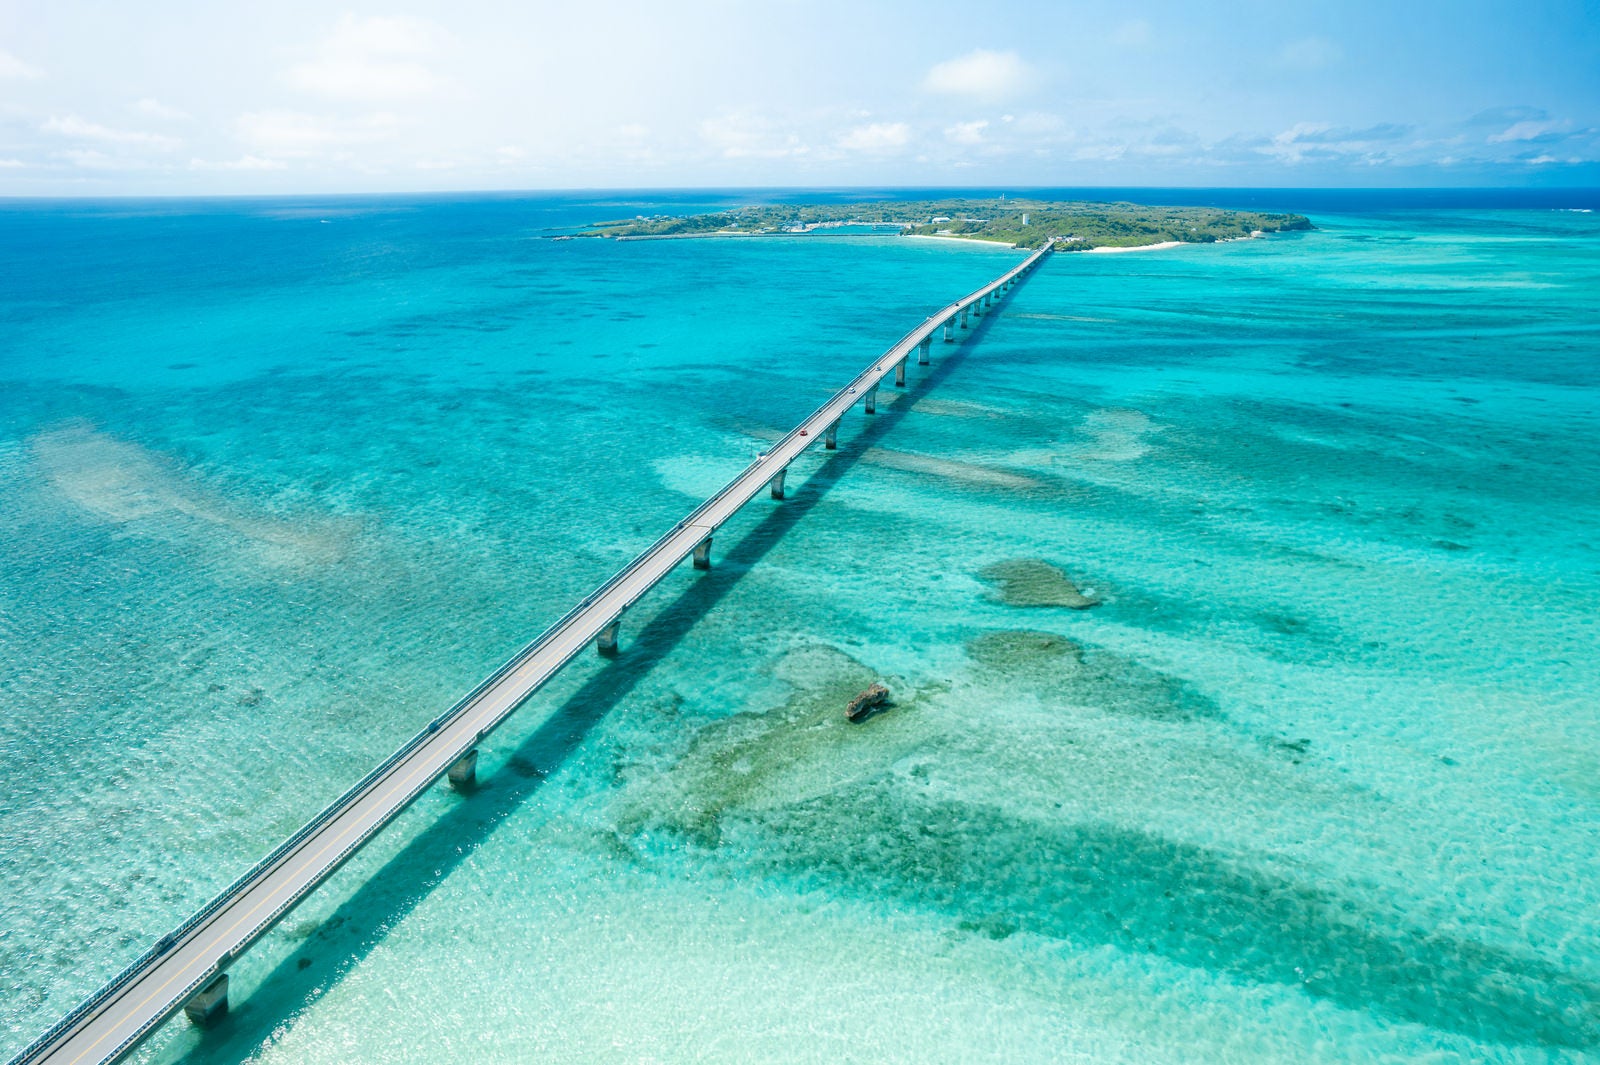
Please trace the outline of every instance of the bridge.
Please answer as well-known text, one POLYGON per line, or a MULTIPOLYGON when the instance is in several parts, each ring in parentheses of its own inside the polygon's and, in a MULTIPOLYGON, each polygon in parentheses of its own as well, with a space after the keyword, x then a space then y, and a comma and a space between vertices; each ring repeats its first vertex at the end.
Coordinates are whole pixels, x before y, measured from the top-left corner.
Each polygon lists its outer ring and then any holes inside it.
POLYGON ((698 570, 710 568, 712 538, 719 527, 766 487, 773 499, 782 500, 787 466, 817 441, 834 450, 840 420, 858 402, 874 414, 879 386, 893 373, 895 386, 904 387, 911 354, 927 366, 935 334, 952 343, 973 317, 987 314, 1051 252, 1048 244, 1002 276, 929 316, 733 479, 535 639, 200 910, 26 1048, 10 1065, 83 1065, 116 1061, 181 1008, 195 1024, 206 1024, 227 1012, 227 967, 430 786, 442 778, 462 789, 474 780, 478 743, 592 642, 602 656, 618 654, 625 613, 688 556, 698 570))

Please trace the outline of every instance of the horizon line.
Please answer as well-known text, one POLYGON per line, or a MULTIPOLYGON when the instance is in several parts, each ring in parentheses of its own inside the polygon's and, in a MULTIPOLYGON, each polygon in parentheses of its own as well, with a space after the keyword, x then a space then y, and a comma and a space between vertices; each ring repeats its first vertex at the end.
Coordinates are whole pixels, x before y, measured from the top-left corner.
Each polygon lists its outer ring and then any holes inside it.
POLYGON ((1490 193, 1556 196, 1575 194, 1600 195, 1600 185, 1393 185, 1149 185, 1121 184, 1071 185, 896 185, 892 184, 788 185, 616 185, 395 190, 251 192, 31 193, 0 194, 0 204, 24 202, 186 201, 226 201, 328 198, 387 198, 476 196, 531 197, 569 194, 614 193, 737 193, 916 191, 962 193, 980 192, 996 194, 1108 190, 1162 192, 1248 192, 1414 194, 1490 193))

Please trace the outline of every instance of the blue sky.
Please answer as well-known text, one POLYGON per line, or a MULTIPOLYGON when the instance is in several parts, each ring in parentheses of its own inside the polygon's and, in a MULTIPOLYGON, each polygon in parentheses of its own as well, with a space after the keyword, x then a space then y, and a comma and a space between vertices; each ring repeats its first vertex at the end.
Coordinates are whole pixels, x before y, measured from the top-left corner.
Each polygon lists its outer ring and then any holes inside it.
POLYGON ((293 0, 268 3, 0 1, 0 195, 182 194, 609 187, 888 185, 1106 185, 1271 186, 1600 185, 1600 3, 1498 2, 1055 3, 673 2, 494 3, 486 0, 350 6, 293 0))

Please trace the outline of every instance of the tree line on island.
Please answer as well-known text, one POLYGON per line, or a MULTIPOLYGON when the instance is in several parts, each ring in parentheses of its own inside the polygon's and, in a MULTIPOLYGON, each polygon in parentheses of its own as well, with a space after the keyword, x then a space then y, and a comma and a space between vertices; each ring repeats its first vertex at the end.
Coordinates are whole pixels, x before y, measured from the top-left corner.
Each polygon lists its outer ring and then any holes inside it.
POLYGON ((1098 247, 1136 247, 1171 242, 1204 243, 1243 238, 1258 234, 1314 228, 1308 218, 1297 214, 1252 212, 1193 207, 1161 207, 1132 204, 1014 199, 955 199, 931 201, 879 201, 850 204, 780 204, 747 206, 719 212, 681 216, 662 215, 596 223, 578 235, 624 239, 707 236, 742 236, 796 234, 855 227, 895 230, 902 235, 954 237, 1003 243, 1024 249, 1038 248, 1054 237, 1058 250, 1086 250, 1098 247))

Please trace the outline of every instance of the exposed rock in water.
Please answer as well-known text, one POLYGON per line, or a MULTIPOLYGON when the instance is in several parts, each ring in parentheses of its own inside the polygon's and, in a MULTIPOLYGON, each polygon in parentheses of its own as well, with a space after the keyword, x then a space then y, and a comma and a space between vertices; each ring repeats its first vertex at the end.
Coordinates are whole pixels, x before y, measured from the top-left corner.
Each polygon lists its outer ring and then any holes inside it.
POLYGON ((1022 607, 1063 607, 1082 610, 1099 605, 1100 599, 1085 594, 1057 567, 1038 559, 1016 559, 993 564, 980 571, 981 578, 999 586, 1001 598, 1007 605, 1022 607))
POLYGON ((880 683, 874 683, 850 700, 845 712, 847 719, 853 722, 861 722, 886 703, 889 695, 888 689, 880 683))

